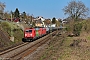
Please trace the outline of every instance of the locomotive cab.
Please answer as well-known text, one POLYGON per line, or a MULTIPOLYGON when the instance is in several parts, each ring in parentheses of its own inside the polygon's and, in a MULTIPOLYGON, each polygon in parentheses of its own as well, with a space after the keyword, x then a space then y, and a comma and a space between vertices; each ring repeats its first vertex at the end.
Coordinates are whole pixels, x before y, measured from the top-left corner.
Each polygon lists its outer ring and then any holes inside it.
POLYGON ((21 40, 25 42, 26 41, 33 41, 33 39, 35 39, 36 34, 35 33, 35 29, 31 28, 27 29, 25 29, 24 32, 24 38, 21 40))

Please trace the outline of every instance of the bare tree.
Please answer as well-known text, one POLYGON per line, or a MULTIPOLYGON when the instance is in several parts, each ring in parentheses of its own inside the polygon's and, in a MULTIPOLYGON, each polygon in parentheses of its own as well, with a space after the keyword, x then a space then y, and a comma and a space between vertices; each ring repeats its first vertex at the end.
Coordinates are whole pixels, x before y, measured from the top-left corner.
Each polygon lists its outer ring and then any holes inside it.
POLYGON ((69 6, 65 6, 63 9, 64 13, 65 11, 65 16, 67 14, 71 17, 76 20, 79 18, 87 16, 89 10, 90 9, 86 7, 83 2, 79 1, 77 2, 74 0, 72 1, 67 5, 69 6))
POLYGON ((6 7, 5 3, 0 2, 0 18, 4 17, 3 16, 4 8, 6 7))
POLYGON ((7 10, 4 14, 4 18, 8 19, 9 18, 9 14, 7 10))

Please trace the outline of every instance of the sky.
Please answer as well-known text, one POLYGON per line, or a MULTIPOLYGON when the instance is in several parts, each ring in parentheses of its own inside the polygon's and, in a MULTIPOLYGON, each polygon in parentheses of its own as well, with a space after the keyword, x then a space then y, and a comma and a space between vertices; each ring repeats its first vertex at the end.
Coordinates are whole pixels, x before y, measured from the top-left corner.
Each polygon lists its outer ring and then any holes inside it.
MULTIPOLYGON (((66 6, 67 6, 70 1, 73 1, 71 0, 0 0, 0 2, 5 2, 6 6, 5 11, 10 11, 8 12, 13 11, 14 12, 16 8, 18 8, 20 12, 20 13, 24 12, 24 11, 30 15, 33 15, 34 17, 41 16, 45 18, 54 18, 52 17, 59 18, 63 19, 69 16, 65 15, 64 16, 64 11, 62 9, 66 6)), ((75 0, 78 1, 82 1, 86 6, 87 7, 90 9, 90 0, 75 0)), ((90 17, 90 13, 88 16, 90 17)))

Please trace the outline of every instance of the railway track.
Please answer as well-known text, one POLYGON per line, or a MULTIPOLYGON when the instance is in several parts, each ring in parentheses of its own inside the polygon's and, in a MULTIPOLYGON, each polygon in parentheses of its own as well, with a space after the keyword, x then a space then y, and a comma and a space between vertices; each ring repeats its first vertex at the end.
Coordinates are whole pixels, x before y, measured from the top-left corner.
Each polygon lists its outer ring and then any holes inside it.
POLYGON ((50 35, 47 36, 38 40, 34 42, 36 44, 32 45, 29 49, 26 50, 28 51, 21 52, 23 53, 14 57, 11 58, 15 59, 19 57, 19 59, 17 60, 21 60, 25 58, 24 57, 30 54, 36 50, 39 46, 41 46, 47 42, 50 38, 50 35), (47 38, 48 36, 49 38, 47 38))
MULTIPOLYGON (((14 60, 18 60, 22 59, 29 54, 30 54, 35 51, 38 47, 42 45, 47 41, 49 40, 52 33, 51 33, 46 36, 35 41, 30 43, 31 42, 27 42, 17 46, 13 48, 7 50, 0 53, 0 59, 1 59, 4 60, 2 59, 14 60)), ((53 32, 54 34, 56 33, 54 32, 53 32)))

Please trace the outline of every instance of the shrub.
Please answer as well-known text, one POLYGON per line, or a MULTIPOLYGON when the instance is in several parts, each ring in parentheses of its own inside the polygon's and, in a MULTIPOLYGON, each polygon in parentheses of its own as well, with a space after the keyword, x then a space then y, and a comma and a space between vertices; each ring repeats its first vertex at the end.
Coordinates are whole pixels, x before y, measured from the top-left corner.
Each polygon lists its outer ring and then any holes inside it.
POLYGON ((2 21, 1 26, 3 29, 4 30, 9 34, 10 34, 11 28, 10 24, 8 23, 10 22, 3 22, 2 21))
POLYGON ((74 28, 73 33, 77 36, 79 36, 82 28, 82 23, 76 23, 75 25, 74 23, 74 28))

